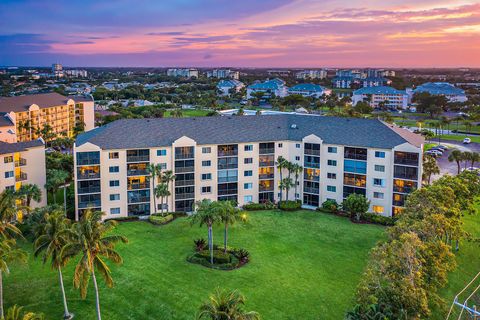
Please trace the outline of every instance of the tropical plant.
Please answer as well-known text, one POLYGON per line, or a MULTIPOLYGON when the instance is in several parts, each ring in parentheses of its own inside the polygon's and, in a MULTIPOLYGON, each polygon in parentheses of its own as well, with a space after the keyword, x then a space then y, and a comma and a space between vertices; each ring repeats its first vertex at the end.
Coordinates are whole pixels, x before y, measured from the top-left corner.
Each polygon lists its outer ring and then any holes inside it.
POLYGON ((297 195, 298 183, 300 175, 303 171, 303 167, 300 165, 295 163, 292 167, 292 171, 294 175, 295 179, 294 184, 294 193, 295 191, 294 199, 296 200, 298 199, 297 195))
POLYGON ((356 221, 360 221, 361 215, 367 212, 370 205, 370 201, 363 195, 354 193, 349 195, 348 196, 342 203, 342 208, 348 212, 349 212, 352 219, 355 217, 356 221))
POLYGON ((227 253, 228 231, 228 227, 234 224, 238 220, 240 219, 240 209, 236 208, 232 201, 220 201, 216 203, 216 208, 219 214, 219 219, 224 225, 224 253, 227 253))
POLYGON ((432 175, 436 174, 440 174, 440 169, 435 158, 429 155, 424 155, 423 160, 423 176, 424 180, 426 180, 427 184, 430 184, 431 178, 432 175))
POLYGON ((23 307, 20 307, 16 305, 13 306, 9 308, 8 308, 6 312, 5 317, 2 317, 0 320, 43 320, 45 319, 43 315, 44 314, 38 314, 31 312, 23 312, 23 307))
POLYGON ((448 161, 451 162, 456 162, 457 166, 457 174, 460 174, 461 170, 461 162, 463 159, 463 154, 460 150, 456 149, 455 149, 451 151, 448 157, 448 161))
MULTIPOLYGON (((175 175, 172 170, 167 170, 163 172, 160 177, 161 182, 162 182, 167 184, 167 190, 171 190, 170 188, 171 181, 172 183, 175 179, 176 178, 175 175)), ((166 202, 168 205, 169 201, 169 196, 172 194, 169 191, 167 195, 165 191, 166 197, 166 202)))
POLYGON ((38 236, 34 243, 35 250, 33 255, 37 256, 42 255, 43 264, 50 260, 51 268, 58 271, 60 285, 64 308, 64 319, 69 319, 74 316, 68 311, 68 307, 63 280, 62 268, 67 264, 68 259, 63 259, 61 254, 63 248, 68 242, 67 236, 70 225, 70 221, 64 215, 62 211, 56 210, 58 211, 52 211, 46 214, 44 218, 45 223, 41 232, 38 236))
POLYGON ((114 283, 111 275, 111 271, 106 262, 105 258, 116 264, 121 264, 123 259, 115 249, 115 245, 119 242, 127 243, 128 241, 126 237, 119 235, 114 235, 108 234, 116 227, 116 222, 112 220, 102 222, 103 212, 86 210, 80 221, 74 224, 69 233, 69 241, 62 250, 61 255, 63 259, 67 260, 76 256, 80 256, 74 271, 74 284, 75 288, 79 288, 82 298, 86 297, 90 276, 92 277, 96 298, 96 306, 97 320, 101 319, 100 303, 98 286, 96 276, 96 270, 102 275, 108 287, 112 287, 114 283))
POLYGON ((196 205, 196 211, 191 217, 192 224, 198 224, 201 226, 206 225, 208 229, 208 243, 210 254, 210 263, 213 264, 213 234, 212 232, 213 226, 219 219, 218 211, 215 207, 215 203, 208 199, 204 199, 197 202, 196 205))
POLYGON ((204 246, 208 243, 207 242, 205 239, 201 238, 194 240, 195 247, 196 251, 201 251, 206 247, 204 246))
MULTIPOLYGON (((164 199, 170 195, 171 194, 169 190, 168 189, 168 185, 165 183, 159 183, 154 190, 154 197, 157 198, 157 197, 160 198, 161 213, 162 212, 164 211, 164 199)), ((154 209, 157 210, 157 208, 154 209)))
POLYGON ((42 194, 40 188, 35 184, 23 184, 18 191, 18 193, 20 197, 25 199, 26 206, 30 209, 31 200, 33 200, 37 202, 40 202, 42 198, 42 194))
POLYGON ((15 193, 10 190, 4 190, 0 195, 0 236, 5 239, 12 238, 13 236, 17 236, 22 235, 20 231, 13 222, 13 221, 17 214, 16 203, 16 197, 15 193))
POLYGON ((157 178, 161 175, 161 171, 162 169, 160 164, 154 164, 152 163, 147 166, 147 171, 150 175, 150 179, 152 182, 152 189, 154 194, 153 198, 154 208, 154 213, 157 209, 157 205, 156 203, 157 195, 156 182, 157 178))
POLYGON ((285 178, 284 178, 280 181, 280 185, 279 186, 280 190, 285 190, 286 192, 286 201, 288 201, 288 195, 289 191, 294 185, 294 183, 292 179, 288 177, 285 178))
POLYGON ((3 274, 10 274, 9 264, 12 262, 26 262, 27 258, 25 251, 21 250, 16 247, 16 243, 14 239, 2 239, 0 242, 0 319, 4 317, 3 294, 3 274))
POLYGON ((245 300, 244 296, 236 290, 230 291, 221 290, 217 288, 215 292, 210 296, 208 301, 204 302, 201 306, 197 315, 197 319, 227 320, 259 320, 260 316, 257 312, 251 311, 248 312, 244 310, 245 300))
MULTIPOLYGON (((279 156, 277 159, 276 163, 277 169, 279 172, 280 181, 284 180, 283 179, 283 169, 287 168, 286 167, 287 161, 283 156, 279 156)), ((280 201, 284 200, 283 199, 283 195, 282 188, 280 188, 280 201)))
POLYGON ((56 203, 56 193, 60 186, 64 185, 69 177, 69 173, 65 171, 57 169, 51 169, 47 170, 46 175, 47 180, 45 186, 46 190, 51 193, 53 197, 54 203, 56 203))

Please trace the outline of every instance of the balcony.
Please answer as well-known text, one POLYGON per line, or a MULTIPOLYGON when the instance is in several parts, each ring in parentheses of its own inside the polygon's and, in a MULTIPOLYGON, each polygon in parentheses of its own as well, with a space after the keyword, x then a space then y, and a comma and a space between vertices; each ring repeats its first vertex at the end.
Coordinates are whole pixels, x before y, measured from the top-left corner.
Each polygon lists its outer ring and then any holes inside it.
POLYGON ((311 175, 306 175, 305 173, 304 178, 304 180, 310 181, 314 181, 317 182, 321 179, 320 178, 319 176, 311 175))
POLYGON ((130 190, 148 189, 150 186, 150 184, 148 183, 130 183, 129 185, 128 183, 127 189, 130 190))
POLYGON ((264 154, 273 154, 275 153, 275 149, 273 148, 260 148, 259 150, 259 154, 263 155, 264 154))
POLYGON ((270 174, 259 174, 259 179, 262 180, 270 180, 274 178, 274 174, 272 173, 268 173, 270 174))
POLYGON ((176 173, 183 173, 190 172, 194 172, 194 167, 192 166, 188 166, 190 167, 176 167, 175 170, 176 173))
POLYGON ((397 164, 410 166, 414 166, 418 167, 418 159, 413 159, 403 158, 395 157, 394 163, 397 164))
POLYGON ((78 194, 98 193, 100 192, 100 186, 90 186, 92 187, 88 187, 78 188, 77 193, 78 191, 78 194))
POLYGON ((304 152, 305 155, 309 155, 320 156, 320 150, 312 149, 305 149, 304 152))
POLYGON ((25 166, 27 163, 26 159, 20 158, 20 159, 15 161, 15 167, 18 167, 25 166))
POLYGON ((181 193, 179 194, 175 194, 175 200, 194 199, 195 195, 194 193, 181 193))
POLYGON ((78 207, 79 209, 92 208, 96 208, 101 207, 101 200, 94 200, 96 201, 80 202, 78 203, 78 207))
POLYGON ((27 174, 22 172, 21 173, 15 176, 15 181, 18 182, 27 180, 27 174))
POLYGON ((218 177, 218 183, 236 182, 238 181, 238 176, 232 176, 228 177, 218 177))
POLYGON ((175 186, 193 186, 194 184, 194 180, 175 180, 175 186))
POLYGON ((131 170, 127 170, 127 176, 146 176, 151 174, 145 169, 129 169, 131 170))
POLYGON ((101 178, 100 177, 100 172, 85 172, 83 173, 78 173, 77 175, 77 179, 80 180, 97 179, 101 178))
POLYGON ((127 162, 149 162, 149 155, 144 155, 128 156, 127 154, 127 162))
POLYGON ((274 186, 272 185, 264 186, 266 185, 259 185, 259 192, 274 191, 274 186))
POLYGON ((320 168, 320 163, 314 162, 305 162, 304 165, 304 167, 311 168, 320 168))
POLYGON ((218 157, 231 157, 238 156, 238 150, 230 150, 228 151, 218 150, 218 157))
POLYGON ((415 187, 407 186, 395 186, 394 184, 393 191, 395 192, 407 194, 411 193, 417 189, 415 187))
POLYGON ((194 158, 194 153, 176 153, 175 156, 175 160, 179 160, 192 159, 194 158))
POLYGON ((260 161, 259 164, 260 167, 273 167, 274 165, 274 161, 260 161))
POLYGON ((317 196, 319 193, 319 188, 305 187, 304 188, 304 193, 316 194, 317 196))
POLYGON ((130 197, 128 198, 128 202, 129 204, 134 203, 139 203, 150 202, 150 197, 148 196, 133 196, 135 197, 130 197))

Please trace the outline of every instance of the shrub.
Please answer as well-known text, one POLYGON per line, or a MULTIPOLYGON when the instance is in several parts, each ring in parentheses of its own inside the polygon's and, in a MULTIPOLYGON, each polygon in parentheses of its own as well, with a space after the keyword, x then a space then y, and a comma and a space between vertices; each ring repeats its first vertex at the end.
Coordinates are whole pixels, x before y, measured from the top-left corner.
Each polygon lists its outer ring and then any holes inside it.
POLYGON ((238 249, 233 252, 236 257, 238 258, 241 263, 246 263, 249 259, 250 254, 249 253, 247 250, 243 249, 238 249))
POLYGON ((335 213, 340 209, 340 205, 333 199, 328 199, 322 203, 322 209, 323 209, 330 212, 335 213))
POLYGON ((194 240, 195 248, 195 249, 197 252, 202 251, 205 247, 207 243, 205 239, 201 238, 199 239, 194 240))
POLYGON ((125 217, 121 217, 111 218, 104 220, 107 221, 112 220, 120 222, 137 221, 139 220, 139 217, 137 216, 127 216, 125 217))
POLYGON ((345 211, 349 212, 352 220, 356 219, 357 222, 360 221, 362 214, 366 213, 370 205, 370 201, 364 196, 360 194, 356 194, 355 193, 348 195, 348 196, 343 202, 342 207, 345 211))
POLYGON ((388 217, 372 213, 365 213, 361 215, 361 220, 371 223, 387 226, 392 226, 395 224, 396 218, 392 217, 388 217))
MULTIPOLYGON (((213 258, 214 264, 223 264, 230 263, 232 260, 232 254, 227 252, 227 253, 222 252, 224 251, 218 250, 214 250, 213 253, 213 258)), ((204 250, 197 253, 198 256, 203 257, 206 261, 210 262, 210 251, 208 250, 204 250)))
POLYGON ((261 203, 249 203, 244 205, 243 208, 243 209, 248 211, 263 210, 270 210, 275 208, 275 204, 269 201, 261 203))
POLYGON ((301 205, 302 205, 301 201, 297 200, 298 201, 294 201, 288 200, 290 201, 283 201, 279 203, 279 209, 285 211, 293 211, 301 209, 301 205))
POLYGON ((162 225, 174 220, 174 216, 171 214, 164 216, 154 215, 150 215, 148 219, 150 223, 154 224, 155 225, 162 225))

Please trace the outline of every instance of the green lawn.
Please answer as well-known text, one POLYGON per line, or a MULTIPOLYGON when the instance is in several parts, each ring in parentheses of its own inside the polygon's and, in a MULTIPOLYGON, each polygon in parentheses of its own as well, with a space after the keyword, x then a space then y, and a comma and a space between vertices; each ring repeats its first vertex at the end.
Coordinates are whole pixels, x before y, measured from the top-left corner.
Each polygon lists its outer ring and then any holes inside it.
MULTIPOLYGON (((459 135, 450 135, 444 134, 446 135, 441 135, 441 139, 444 140, 450 140, 463 142, 464 138, 468 137, 470 138, 472 142, 479 143, 480 143, 480 136, 469 135, 465 134, 459 135)), ((439 139, 436 137, 432 139, 439 139)))
MULTIPOLYGON (((251 254, 251 262, 240 269, 232 271, 213 270, 186 262, 186 257, 193 249, 193 239, 206 236, 206 229, 191 225, 185 217, 164 226, 154 226, 144 222, 128 222, 119 225, 118 231, 131 239, 129 244, 119 246, 119 251, 125 260, 123 265, 112 267, 116 286, 112 289, 106 288, 101 280, 100 290, 103 318, 110 320, 123 319, 192 319, 199 306, 215 288, 238 289, 247 296, 247 308, 259 312, 264 319, 341 319, 346 311, 353 306, 353 296, 368 257, 368 252, 383 235, 384 229, 378 226, 353 224, 347 219, 312 211, 285 213, 274 211, 250 212, 249 224, 236 226, 230 230, 231 245, 247 249, 251 254)), ((11 274, 5 278, 5 298, 7 306, 17 303, 25 306, 28 310, 44 312, 51 319, 59 319, 63 313, 56 274, 31 256, 27 266, 13 265, 11 274)), ((95 308, 93 291, 91 287, 86 301, 81 301, 78 291, 72 288, 72 263, 65 272, 65 281, 71 311, 77 315, 75 319, 93 319, 95 308)), ((214 231, 215 243, 221 243, 221 227, 217 226, 214 231)))
MULTIPOLYGON (((196 109, 184 109, 186 110, 182 110, 183 116, 184 117, 200 117, 205 116, 211 111, 206 110, 196 109)), ((164 115, 166 117, 171 117, 171 113, 170 111, 166 111, 164 115)))

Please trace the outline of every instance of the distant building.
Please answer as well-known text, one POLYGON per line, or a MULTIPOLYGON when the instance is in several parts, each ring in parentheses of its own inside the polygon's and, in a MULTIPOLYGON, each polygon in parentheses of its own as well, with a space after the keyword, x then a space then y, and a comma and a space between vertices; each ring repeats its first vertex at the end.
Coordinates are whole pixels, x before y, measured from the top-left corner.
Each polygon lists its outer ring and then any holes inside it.
POLYGON ((381 73, 380 75, 384 77, 394 77, 396 76, 396 72, 392 70, 381 70, 380 73, 381 73))
POLYGON ((290 74, 290 70, 280 69, 273 69, 271 70, 267 70, 267 72, 269 75, 282 76, 289 76, 290 74))
POLYGON ((318 98, 325 94, 325 95, 329 95, 331 94, 331 90, 319 85, 308 83, 304 83, 306 84, 298 84, 288 89, 288 93, 289 95, 294 94, 303 95, 301 96, 308 97, 313 97, 318 98))
POLYGON ((72 77, 81 77, 86 78, 88 76, 88 72, 85 70, 78 70, 74 69, 72 70, 66 70, 64 71, 65 75, 72 77))
POLYGON ((39 202, 32 200, 31 207, 44 207, 47 203, 47 194, 45 189, 46 179, 45 150, 43 139, 31 140, 33 141, 14 143, 9 143, 0 141, 0 193, 8 189, 14 191, 18 191, 22 185, 29 184, 36 184, 40 189, 42 194, 39 202))
POLYGON ((56 64, 52 64, 52 74, 56 77, 63 77, 64 75, 63 70, 63 66, 61 64, 55 63, 56 64))
POLYGON ((176 77, 181 77, 190 78, 194 78, 192 77, 198 78, 199 74, 197 69, 189 68, 178 69, 176 68, 172 68, 167 70, 167 76, 176 77))
POLYGON ((250 99, 255 92, 263 92, 265 98, 269 98, 273 95, 280 97, 285 97, 287 94, 287 88, 284 81, 278 78, 273 79, 264 82, 258 82, 251 85, 247 87, 247 99, 250 99))
POLYGON ((220 80, 218 84, 217 85, 217 90, 221 92, 221 95, 229 95, 231 92, 231 90, 235 90, 235 92, 239 92, 245 85, 241 82, 237 80, 233 79, 229 80, 220 80))
POLYGON ((352 98, 352 104, 355 106, 358 102, 363 101, 367 102, 371 107, 376 108, 380 107, 380 103, 385 103, 385 107, 391 109, 406 109, 408 106, 408 100, 409 102, 408 94, 404 91, 398 90, 394 88, 386 86, 379 86, 377 87, 365 87, 354 91, 352 98))
POLYGON ((237 71, 233 71, 229 69, 214 69, 216 70, 208 71, 206 74, 208 78, 213 78, 224 79, 228 78, 238 80, 239 78, 239 72, 237 71))
POLYGON ((354 70, 341 70, 337 71, 336 76, 332 79, 332 83, 335 88, 344 88, 363 87, 367 87, 384 86, 390 83, 391 81, 381 76, 381 71, 373 69, 369 69, 364 71, 354 70))
POLYGON ((432 95, 442 95, 446 97, 450 102, 463 102, 467 101, 467 97, 464 90, 460 89, 449 83, 445 82, 430 82, 422 84, 413 90, 413 94, 417 93, 426 92, 430 93, 432 95))
POLYGON ((297 73, 296 76, 297 79, 325 79, 327 76, 327 71, 325 70, 304 70, 297 73))

